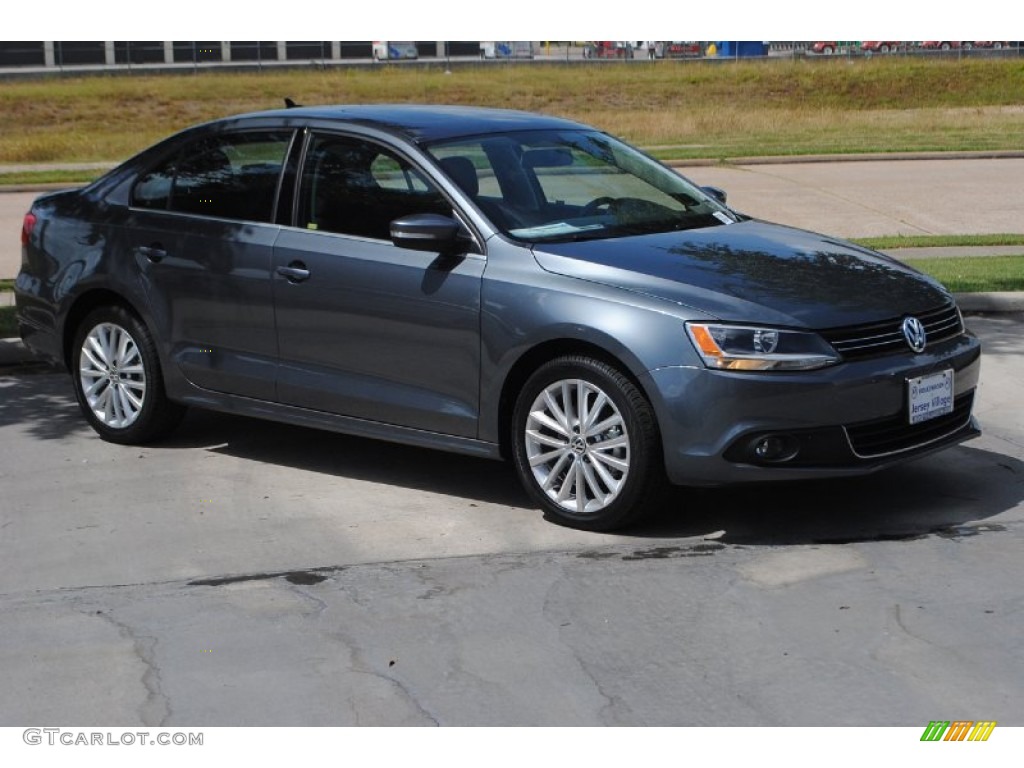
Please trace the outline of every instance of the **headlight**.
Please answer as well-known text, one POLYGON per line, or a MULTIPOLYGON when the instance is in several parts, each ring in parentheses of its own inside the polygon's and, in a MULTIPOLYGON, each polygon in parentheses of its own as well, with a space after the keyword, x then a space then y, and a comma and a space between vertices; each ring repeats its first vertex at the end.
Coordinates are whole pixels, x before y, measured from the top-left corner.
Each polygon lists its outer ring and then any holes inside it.
POLYGON ((704 362, 710 368, 745 371, 790 370, 809 370, 825 367, 839 362, 840 358, 830 345, 819 336, 813 333, 752 326, 738 326, 702 323, 686 323, 687 332, 704 362))

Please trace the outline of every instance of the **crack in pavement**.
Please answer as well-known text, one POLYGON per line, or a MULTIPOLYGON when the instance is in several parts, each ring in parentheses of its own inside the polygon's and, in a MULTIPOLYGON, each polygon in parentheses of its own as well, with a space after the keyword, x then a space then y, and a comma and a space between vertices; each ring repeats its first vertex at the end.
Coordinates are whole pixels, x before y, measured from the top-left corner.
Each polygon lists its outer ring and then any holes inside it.
POLYGON ((132 643, 135 655, 143 665, 144 669, 140 681, 147 693, 146 698, 138 707, 139 718, 144 725, 154 727, 162 727, 167 723, 173 712, 169 697, 162 691, 162 680, 160 670, 156 660, 156 649, 159 643, 156 637, 140 635, 129 625, 115 618, 109 609, 96 608, 91 609, 79 601, 72 601, 73 608, 83 615, 97 617, 116 628, 120 636, 132 643))

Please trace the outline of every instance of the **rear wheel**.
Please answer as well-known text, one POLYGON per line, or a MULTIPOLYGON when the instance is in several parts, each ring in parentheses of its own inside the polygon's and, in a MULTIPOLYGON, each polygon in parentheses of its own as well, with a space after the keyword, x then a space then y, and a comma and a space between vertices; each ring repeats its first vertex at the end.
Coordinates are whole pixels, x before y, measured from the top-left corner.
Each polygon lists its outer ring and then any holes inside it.
POLYGON ((540 367, 528 380, 519 395, 513 418, 514 461, 522 484, 553 521, 572 527, 590 530, 612 530, 636 522, 654 506, 666 484, 659 435, 653 409, 638 388, 618 370, 598 360, 580 356, 558 358, 540 367))
POLYGON ((147 442, 165 434, 175 427, 184 414, 184 407, 167 401, 155 345, 145 325, 132 313, 119 305, 96 309, 86 317, 79 328, 74 341, 72 365, 76 396, 83 412, 93 429, 105 439, 117 443, 134 444, 147 442))

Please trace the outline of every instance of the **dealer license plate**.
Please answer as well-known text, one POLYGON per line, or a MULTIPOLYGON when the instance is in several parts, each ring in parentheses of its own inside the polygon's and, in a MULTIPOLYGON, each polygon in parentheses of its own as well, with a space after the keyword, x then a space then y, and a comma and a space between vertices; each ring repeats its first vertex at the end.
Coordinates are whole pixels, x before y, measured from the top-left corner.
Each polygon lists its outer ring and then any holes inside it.
POLYGON ((954 389, 953 391, 954 371, 950 369, 933 374, 908 380, 908 402, 909 424, 916 424, 948 414, 953 411, 954 389))

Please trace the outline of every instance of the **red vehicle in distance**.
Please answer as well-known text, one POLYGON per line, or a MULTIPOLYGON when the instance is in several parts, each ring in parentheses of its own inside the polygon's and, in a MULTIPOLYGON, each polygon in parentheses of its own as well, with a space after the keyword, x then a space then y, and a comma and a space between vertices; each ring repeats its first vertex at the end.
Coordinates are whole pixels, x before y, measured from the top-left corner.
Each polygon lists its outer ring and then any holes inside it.
POLYGON ((845 53, 857 50, 860 46, 859 41, 819 41, 811 44, 808 50, 813 53, 824 55, 831 55, 837 53, 845 53))
POLYGON ((920 43, 920 48, 928 50, 948 50, 964 48, 969 49, 974 45, 970 42, 954 41, 924 41, 920 43))
POLYGON ((904 47, 903 41, 863 41, 860 49, 866 52, 883 53, 887 53, 896 51, 904 47))
POLYGON ((594 41, 584 48, 584 57, 589 58, 608 59, 606 58, 619 59, 630 59, 634 58, 634 53, 632 45, 628 42, 624 41, 594 41))

